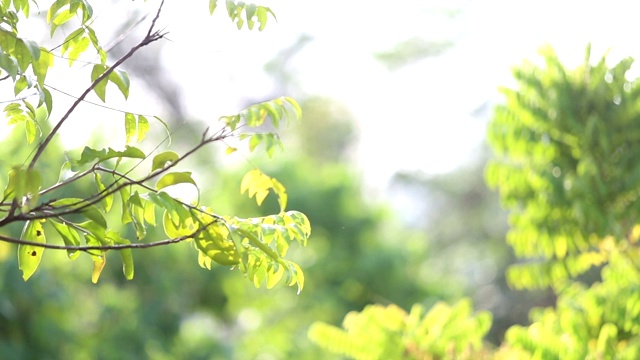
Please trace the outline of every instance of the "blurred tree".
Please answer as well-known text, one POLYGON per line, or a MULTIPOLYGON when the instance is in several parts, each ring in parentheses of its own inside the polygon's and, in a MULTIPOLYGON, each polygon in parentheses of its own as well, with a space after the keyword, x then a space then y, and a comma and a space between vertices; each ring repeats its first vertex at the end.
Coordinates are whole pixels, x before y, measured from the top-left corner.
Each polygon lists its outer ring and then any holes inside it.
POLYGON ((588 45, 583 65, 571 70, 564 67, 551 47, 541 49, 544 67, 527 62, 513 71, 518 83, 517 89, 502 89, 508 101, 497 109, 488 131, 489 140, 498 157, 487 168, 487 182, 500 190, 503 204, 511 210, 508 242, 522 261, 508 271, 508 281, 517 288, 552 287, 558 293, 557 307, 531 311, 532 324, 527 327, 513 327, 506 334, 506 349, 515 349, 522 358, 567 359, 636 359, 640 353, 640 299, 638 269, 640 265, 640 251, 637 244, 640 237, 638 195, 640 190, 637 127, 640 116, 637 104, 640 93, 639 80, 629 78, 628 72, 633 61, 629 57, 610 67, 604 55, 594 66, 591 62, 591 51, 588 45), (600 277, 584 277, 585 272, 600 269, 600 277))
MULTIPOLYGON (((403 331, 410 327, 412 317, 397 311, 373 312, 371 308, 345 316, 344 331, 318 322, 309 335, 325 349, 358 359, 392 353, 394 358, 413 359, 460 359, 490 357, 496 359, 637 359, 640 355, 640 247, 640 228, 637 209, 639 192, 636 129, 639 118, 637 103, 639 81, 627 78, 632 59, 625 59, 609 68, 604 57, 595 65, 590 64, 590 46, 583 65, 573 70, 564 67, 550 47, 541 50, 546 67, 538 67, 529 62, 513 70, 519 85, 516 89, 503 89, 508 102, 498 107, 489 128, 489 142, 498 155, 486 169, 488 183, 500 189, 503 204, 511 210, 508 240, 518 257, 525 260, 508 271, 508 283, 518 288, 534 288, 551 286, 558 296, 555 307, 539 308, 530 311, 531 326, 514 325, 506 331, 505 340, 498 350, 487 349, 478 353, 464 351, 466 344, 478 344, 471 338, 481 333, 485 322, 457 326, 455 334, 471 336, 467 338, 448 337, 443 347, 432 347, 431 337, 449 334, 436 322, 428 322, 429 314, 443 322, 449 312, 435 308, 426 316, 424 332, 408 331, 412 335, 417 334, 424 353, 414 353, 415 343, 408 341, 403 331), (368 332, 362 332, 362 328, 372 328, 379 341, 373 346, 367 346, 368 332), (585 278, 584 274, 595 266, 600 272, 600 279, 585 278)), ((467 215, 452 227, 466 230, 454 236, 463 238, 476 217, 467 215)), ((433 182, 446 190, 448 184, 433 182)), ((453 185, 454 189, 465 192, 463 188, 453 185)))
POLYGON ((640 167, 637 161, 640 145, 636 140, 635 123, 640 117, 636 104, 640 91, 637 82, 626 78, 633 60, 628 57, 609 69, 603 56, 595 66, 590 64, 590 48, 587 48, 584 64, 574 70, 565 69, 551 48, 546 47, 541 50, 546 67, 540 68, 527 61, 513 72, 519 84, 519 89, 502 89, 508 101, 497 108, 487 136, 498 157, 487 167, 487 181, 491 186, 499 188, 503 204, 511 210, 510 219, 512 226, 507 239, 517 256, 527 260, 510 269, 508 276, 514 286, 531 288, 551 285, 561 288, 565 281, 607 261, 607 252, 601 248, 611 236, 616 243, 626 243, 640 215, 640 206, 636 199, 640 183, 640 167))
POLYGON ((461 286, 458 296, 462 294, 472 297, 478 308, 489 310, 493 313, 493 326, 486 339, 497 345, 502 341, 505 332, 512 324, 526 324, 528 311, 534 306, 552 306, 556 298, 548 291, 528 292, 511 290, 506 282, 505 271, 516 259, 504 243, 508 228, 506 211, 501 208, 498 196, 486 187, 484 179, 484 168, 490 155, 485 147, 478 150, 478 157, 470 164, 447 174, 430 176, 420 173, 400 173, 395 176, 392 183, 393 192, 412 201, 409 207, 418 209, 412 216, 408 225, 424 231, 430 237, 423 266, 428 268, 434 278, 443 278, 461 286))
MULTIPOLYGON (((367 197, 358 174, 347 160, 350 149, 349 143, 354 137, 352 119, 340 105, 329 99, 312 97, 299 102, 305 110, 305 123, 312 126, 297 126, 288 134, 298 138, 287 138, 287 143, 297 144, 296 148, 280 156, 278 161, 266 166, 265 170, 286 184, 291 205, 304 212, 314 224, 313 239, 302 253, 292 249, 291 256, 305 268, 306 283, 305 290, 298 296, 282 302, 286 295, 278 289, 249 293, 250 287, 236 281, 224 280, 228 301, 224 311, 229 319, 236 319, 241 325, 250 318, 253 325, 242 328, 237 334, 234 352, 236 358, 254 358, 261 356, 279 359, 319 359, 318 350, 306 337, 309 325, 317 320, 337 324, 346 312, 360 309, 371 303, 395 303, 407 307, 417 302, 433 303, 441 299, 450 299, 448 290, 437 283, 423 281, 417 274, 424 255, 424 239, 418 232, 402 229, 387 208, 367 197), (333 149, 322 149, 321 143, 344 144, 333 149)), ((252 202, 234 203, 236 213, 256 215, 260 211, 252 202)), ((205 195, 220 200, 225 198, 229 184, 223 183, 217 191, 205 195)), ((278 205, 267 199, 263 212, 278 205)), ((326 353, 322 358, 335 358, 326 353)), ((235 177, 229 176, 222 180, 227 181, 235 177)))

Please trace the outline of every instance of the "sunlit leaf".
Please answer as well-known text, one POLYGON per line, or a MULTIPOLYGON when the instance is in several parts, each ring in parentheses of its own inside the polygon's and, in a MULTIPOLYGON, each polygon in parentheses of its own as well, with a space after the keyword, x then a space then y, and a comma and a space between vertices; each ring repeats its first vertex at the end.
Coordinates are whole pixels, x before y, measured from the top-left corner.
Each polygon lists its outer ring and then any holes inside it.
POLYGON ((26 70, 32 62, 32 57, 31 53, 24 40, 18 38, 15 44, 14 53, 13 52, 14 57, 17 61, 19 67, 22 72, 25 72, 26 70))
POLYGON ((192 179, 191 172, 171 172, 173 173, 168 173, 161 177, 156 184, 156 189, 159 190, 168 186, 184 183, 188 183, 194 185, 198 189, 196 182, 192 179))
POLYGON ((217 6, 217 1, 219 0, 210 0, 209 3, 209 10, 211 16, 214 12, 217 6))
POLYGON ((0 68, 7 72, 12 79, 15 79, 19 71, 17 62, 14 58, 7 55, 1 52, 0 53, 0 68))
MULTIPOLYGON (((34 274, 40 263, 43 254, 44 248, 33 245, 20 244, 18 247, 18 255, 19 269, 22 270, 24 280, 26 281, 34 274)), ((20 239, 37 243, 47 243, 41 221, 36 220, 26 222, 20 239)))
POLYGON ((99 257, 94 257, 93 262, 93 268, 91 278, 92 283, 97 283, 100 277, 101 273, 104 268, 106 264, 106 255, 103 255, 99 257))
POLYGON ((83 165, 95 162, 98 163, 115 158, 129 158, 144 159, 146 155, 138 148, 130 146, 125 146, 125 151, 117 151, 112 149, 112 148, 96 150, 87 146, 82 151, 80 159, 76 160, 74 159, 70 160, 72 170, 76 171, 83 165))
POLYGON ((149 123, 145 116, 141 115, 138 115, 137 130, 137 142, 141 142, 146 136, 146 135, 149 130, 149 123))
POLYGON ((130 113, 126 112, 128 113, 125 113, 125 128, 126 140, 126 144, 129 144, 133 142, 134 137, 138 136, 137 135, 137 128, 136 119, 134 115, 130 113))
POLYGON ((169 164, 173 163, 179 159, 179 155, 172 151, 166 151, 157 155, 153 158, 151 171, 162 169, 169 164))
MULTIPOLYGON (((49 222, 62 238, 65 245, 68 246, 80 246, 80 236, 76 230, 71 228, 65 224, 60 222, 54 221, 49 222)), ((71 249, 66 251, 69 259, 74 260, 80 255, 80 251, 71 249)))
POLYGON ((115 69, 108 75, 108 80, 115 84, 123 95, 126 100, 129 94, 130 81, 128 75, 125 71, 119 69, 115 69))
MULTIPOLYGON (((123 272, 127 280, 132 280, 134 276, 134 265, 132 253, 132 249, 121 249, 117 251, 120 255, 123 265, 123 272)), ((117 233, 113 231, 108 231, 107 237, 112 240, 116 244, 132 244, 129 240, 123 238, 117 233)))
MULTIPOLYGON (((113 203, 113 194, 108 194, 102 198, 102 203, 106 212, 110 211, 111 208, 113 203)), ((105 186, 102 182, 100 173, 96 172, 94 174, 94 179, 99 192, 103 194, 106 190, 105 186)))

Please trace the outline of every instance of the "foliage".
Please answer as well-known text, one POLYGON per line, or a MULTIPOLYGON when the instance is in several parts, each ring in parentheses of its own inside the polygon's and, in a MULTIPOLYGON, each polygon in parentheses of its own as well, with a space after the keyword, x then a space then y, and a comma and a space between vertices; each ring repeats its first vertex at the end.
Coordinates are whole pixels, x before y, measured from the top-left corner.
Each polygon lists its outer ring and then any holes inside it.
POLYGON ((499 188, 504 205, 511 210, 511 229, 507 238, 517 257, 530 259, 511 268, 508 274, 511 283, 516 287, 532 288, 563 284, 566 279, 575 277, 608 261, 610 252, 603 246, 612 240, 616 244, 626 242, 640 214, 637 198, 640 185, 640 168, 637 161, 640 150, 637 127, 640 110, 637 106, 640 90, 638 80, 629 80, 626 74, 634 60, 627 57, 609 69, 604 56, 594 65, 590 64, 590 47, 587 48, 584 64, 573 70, 566 69, 549 47, 541 49, 546 67, 538 67, 528 61, 512 72, 518 81, 518 89, 503 89, 507 103, 497 107, 494 118, 489 127, 488 138, 498 157, 486 170, 487 181, 493 187, 499 188))
MULTIPOLYGON (((307 217, 300 212, 287 210, 287 192, 280 182, 256 169, 251 170, 242 181, 241 192, 247 191, 260 204, 272 190, 281 206, 276 214, 252 218, 216 214, 211 207, 199 201, 201 189, 191 171, 177 170, 185 159, 210 144, 220 142, 231 137, 249 138, 249 151, 264 143, 270 156, 281 143, 276 133, 254 133, 251 129, 258 127, 268 120, 277 129, 282 120, 301 118, 301 109, 292 98, 283 97, 253 105, 237 114, 222 116, 217 130, 205 129, 199 141, 182 154, 169 150, 158 152, 159 145, 147 151, 142 145, 150 128, 150 117, 167 130, 167 139, 171 138, 171 130, 160 117, 124 112, 125 147, 121 149, 85 147, 79 157, 69 156, 68 160, 59 162, 60 175, 57 181, 43 181, 52 164, 40 160, 59 130, 73 114, 75 109, 93 91, 103 103, 111 82, 127 100, 130 87, 129 75, 119 67, 144 47, 165 38, 166 34, 155 29, 164 2, 160 3, 146 35, 123 56, 109 66, 107 53, 91 25, 96 18, 88 1, 56 0, 48 9, 46 18, 51 38, 59 28, 72 29, 62 43, 49 49, 20 36, 18 24, 30 20, 30 1, 15 0, 0 2, 0 68, 17 98, 9 102, 3 110, 10 124, 24 124, 27 144, 34 152, 26 159, 16 159, 8 175, 0 205, 0 228, 23 223, 24 229, 20 238, 0 235, 1 241, 18 244, 18 261, 25 281, 33 275, 41 262, 45 249, 65 250, 72 261, 85 252, 93 262, 92 281, 97 282, 106 264, 107 252, 114 250, 120 253, 125 277, 130 280, 134 275, 133 249, 149 248, 185 241, 193 243, 200 266, 211 269, 212 262, 239 270, 257 287, 263 284, 270 288, 283 279, 289 285, 297 285, 299 292, 304 285, 304 277, 299 265, 285 258, 291 241, 305 246, 311 230, 307 217), (71 67, 91 47, 101 61, 93 64, 88 86, 58 120, 50 117, 56 103, 45 80, 49 71, 55 71, 53 57, 66 57, 71 67), (194 186, 199 199, 192 203, 184 201, 173 190, 179 185, 194 186), (68 196, 68 189, 93 181, 95 189, 85 196, 68 196), (149 228, 162 225, 167 240, 146 241, 149 228), (122 235, 122 225, 128 225, 136 232, 135 241, 122 235), (53 126, 49 131, 45 124, 50 120, 53 126)), ((271 9, 241 2, 226 1, 228 15, 241 29, 244 22, 250 30, 256 20, 263 30, 271 9)), ((215 11, 216 1, 210 1, 210 12, 215 11)))
POLYGON ((409 313, 394 305, 385 306, 377 305, 369 305, 361 312, 352 312, 346 315, 343 324, 344 330, 321 322, 313 323, 309 330, 309 337, 325 349, 357 359, 425 359, 436 358, 477 359, 482 345, 482 338, 489 330, 491 323, 491 314, 485 311, 473 314, 470 300, 463 300, 452 306, 442 303, 435 304, 427 313, 422 305, 414 305, 409 313))
MULTIPOLYGON (((422 300, 451 299, 439 283, 421 281, 420 277, 406 276, 415 273, 424 260, 422 246, 424 239, 420 234, 405 229, 395 222, 387 206, 373 199, 362 184, 359 172, 346 159, 350 150, 345 146, 332 149, 328 152, 322 151, 321 144, 346 144, 351 134, 335 129, 348 129, 354 123, 344 110, 330 98, 301 98, 300 104, 305 110, 304 123, 296 123, 286 134, 287 152, 276 162, 269 162, 264 170, 286 184, 291 207, 304 212, 313 223, 313 240, 303 252, 292 249, 291 255, 305 270, 306 290, 299 296, 288 295, 285 288, 268 291, 250 291, 249 284, 241 284, 226 276, 223 281, 228 301, 222 309, 227 319, 242 319, 248 314, 254 325, 239 332, 234 340, 232 357, 246 359, 269 357, 279 359, 340 359, 338 355, 323 353, 305 336, 311 322, 339 323, 346 313, 384 299, 405 307, 422 300), (318 146, 309 143, 306 139, 314 139, 318 146), (402 239, 402 246, 398 246, 397 239, 402 239)), ((261 210, 249 201, 233 202, 235 212, 254 214, 279 206, 274 198, 267 198, 261 210)), ((220 201, 221 197, 231 199, 224 191, 238 175, 228 175, 216 192, 206 195, 220 201)))
MULTIPOLYGON (((498 106, 489 128, 489 141, 499 156, 487 167, 486 176, 489 184, 500 189, 503 204, 511 210, 511 229, 507 238, 517 256, 526 260, 507 271, 510 283, 517 288, 537 288, 551 285, 558 296, 556 307, 536 308, 530 312, 531 325, 516 325, 507 330, 503 344, 495 351, 486 347, 472 358, 490 356, 495 359, 634 359, 640 357, 639 316, 640 253, 637 244, 640 237, 637 208, 638 180, 636 133, 638 81, 627 78, 632 59, 625 59, 609 68, 604 57, 595 65, 590 64, 590 47, 582 66, 574 70, 567 70, 548 46, 541 51, 547 67, 538 67, 529 62, 513 70, 519 85, 517 89, 503 89, 507 104, 498 106), (600 264, 600 280, 593 281, 593 272, 584 274, 600 264)), ((355 358, 461 358, 470 354, 442 352, 443 347, 426 348, 424 353, 412 354, 401 332, 404 313, 394 306, 387 308, 373 306, 345 316, 344 330, 318 322, 310 330, 310 337, 324 348, 355 358)), ((486 332, 483 321, 471 322, 469 326, 456 325, 457 334, 478 334, 475 351, 481 346, 481 338, 486 332)), ((425 343, 432 334, 439 334, 438 339, 446 339, 436 324, 426 322, 429 331, 414 333, 425 343)), ((455 342, 448 349, 461 349, 460 344, 455 342)), ((429 314, 442 311, 437 304, 429 314)))
POLYGON ((487 181, 500 189, 503 203, 512 210, 512 227, 508 239, 518 257, 530 258, 526 262, 515 266, 507 273, 513 286, 528 288, 553 286, 558 295, 556 308, 534 309, 530 314, 532 324, 528 326, 515 326, 507 331, 502 353, 506 358, 563 359, 636 359, 640 354, 638 331, 638 309, 639 261, 637 244, 639 237, 637 195, 639 189, 635 124, 638 120, 638 81, 629 79, 627 73, 633 61, 628 58, 609 68, 604 55, 596 65, 590 65, 590 47, 587 48, 584 64, 574 70, 567 70, 549 47, 541 50, 547 67, 541 68, 528 63, 514 70, 519 86, 517 90, 504 90, 508 102, 498 108, 489 129, 489 140, 500 157, 487 168, 487 181), (575 278, 602 263, 599 281, 590 280, 588 274, 575 278))
POLYGON ((546 359, 636 359, 640 357, 640 272, 637 265, 625 256, 618 253, 611 256, 611 262, 602 271, 603 281, 588 288, 579 283, 574 283, 560 295, 555 309, 547 308, 534 310, 530 313, 532 324, 526 327, 516 326, 510 328, 506 335, 506 342, 513 348, 523 350, 533 358, 546 359))
POLYGON ((498 194, 487 188, 484 178, 484 169, 489 159, 489 150, 484 144, 477 151, 473 162, 446 174, 429 175, 421 172, 405 172, 395 175, 392 185, 394 193, 411 201, 406 208, 413 209, 407 215, 408 226, 418 227, 428 235, 428 244, 422 266, 432 279, 438 279, 441 288, 445 288, 457 298, 469 295, 477 308, 491 311, 493 316, 492 328, 484 340, 497 345, 503 340, 505 331, 514 324, 527 324, 529 311, 535 306, 549 306, 555 302, 555 295, 549 290, 527 291, 514 291, 508 286, 505 276, 506 269, 516 260, 504 240, 508 229, 507 212, 501 208, 498 194))

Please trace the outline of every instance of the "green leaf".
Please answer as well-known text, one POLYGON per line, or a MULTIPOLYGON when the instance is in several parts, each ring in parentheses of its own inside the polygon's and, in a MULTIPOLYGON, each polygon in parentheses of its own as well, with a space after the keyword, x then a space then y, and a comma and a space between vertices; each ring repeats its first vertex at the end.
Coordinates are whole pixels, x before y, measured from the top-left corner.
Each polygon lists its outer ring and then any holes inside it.
MULTIPOLYGON (((129 249, 122 249, 118 250, 119 255, 120 254, 123 265, 123 272, 127 280, 132 280, 134 276, 134 265, 132 251, 129 247, 129 249)), ((117 233, 113 231, 108 231, 107 237, 115 243, 118 244, 132 244, 129 240, 123 238, 117 233)))
POLYGON ((32 60, 31 52, 23 40, 18 38, 16 42, 13 55, 16 60, 21 71, 25 72, 29 65, 31 64, 32 60))
MULTIPOLYGON (((35 272, 40 263, 43 254, 44 248, 32 245, 28 245, 20 244, 18 247, 18 255, 19 269, 22 270, 24 281, 27 281, 35 272)), ((41 220, 36 220, 34 221, 27 221, 23 229, 20 239, 32 242, 45 244, 46 240, 41 220)))
POLYGON ((161 208, 166 210, 171 220, 175 226, 179 226, 179 224, 187 222, 191 217, 189 211, 178 201, 166 193, 161 191, 162 192, 156 193, 150 192, 146 194, 141 195, 142 197, 151 201, 157 206, 161 208))
POLYGON ((123 272, 127 280, 132 280, 134 276, 134 266, 132 253, 131 249, 123 249, 119 251, 123 264, 123 272))
POLYGON ((209 10, 211 16, 214 12, 217 6, 217 0, 210 0, 209 3, 209 10))
POLYGON ((100 57, 101 64, 106 64, 107 56, 107 55, 106 51, 102 48, 96 35, 94 30, 89 26, 85 26, 88 36, 94 48, 98 53, 100 57))
POLYGON ((55 207, 63 207, 69 210, 71 210, 82 207, 79 211, 83 216, 89 220, 89 222, 95 225, 82 225, 83 227, 92 232, 96 231, 98 234, 103 236, 99 239, 104 239, 104 231, 107 227, 107 223, 101 211, 94 205, 88 205, 85 199, 75 198, 64 198, 52 202, 51 205, 55 207))
POLYGON ((173 163, 179 159, 179 155, 172 151, 166 151, 156 155, 153 159, 151 173, 157 170, 162 169, 169 164, 173 163))
POLYGON ((128 199, 127 203, 129 207, 132 220, 134 227, 136 231, 136 236, 138 240, 142 239, 146 236, 145 213, 145 205, 143 201, 140 197, 137 191, 128 199))
POLYGON ((2 52, 0 52, 0 68, 7 72, 12 79, 14 81, 19 71, 17 62, 14 58, 7 55, 2 52))
MULTIPOLYGON (((97 96, 104 102, 106 101, 106 88, 108 79, 103 79, 93 89, 97 96)), ((91 81, 94 82, 107 70, 107 66, 99 64, 93 66, 91 77, 91 81)))
POLYGON ((133 140, 134 138, 137 134, 137 129, 135 116, 129 112, 125 113, 125 126, 126 140, 126 144, 130 144, 133 140))
MULTIPOLYGON (((52 20, 53 25, 57 26, 56 27, 61 25, 67 22, 75 16, 75 12, 73 12, 69 9, 60 12, 56 14, 56 15, 52 20)), ((53 31, 53 27, 52 25, 52 29, 53 31)))
MULTIPOLYGON (((81 27, 72 32, 67 36, 65 38, 62 43, 61 50, 61 55, 65 56, 65 54, 69 49, 74 47, 76 42, 81 38, 85 31, 84 28, 81 27)), ((71 61, 69 65, 71 65, 71 61)))
POLYGON ((111 148, 98 150, 86 146, 82 151, 80 159, 76 160, 74 159, 70 160, 72 171, 77 171, 82 166, 91 163, 98 163, 115 158, 129 158, 144 159, 146 156, 143 151, 135 147, 129 146, 125 146, 125 151, 116 151, 111 148))
POLYGON ((26 134, 27 144, 32 144, 35 140, 37 136, 37 129, 36 122, 30 119, 28 119, 25 123, 25 128, 26 134))
POLYGON ((10 170, 8 175, 9 177, 4 193, 4 200, 16 199, 21 206, 23 211, 28 212, 32 206, 30 205, 37 203, 38 199, 38 195, 42 182, 42 178, 39 172, 34 169, 27 169, 19 167, 15 167, 10 170))
POLYGON ((10 31, 3 29, 0 28, 0 48, 5 51, 0 53, 8 53, 6 54, 13 52, 17 39, 17 38, 16 34, 10 31))
POLYGON ((245 13, 247 21, 247 25, 250 30, 252 30, 255 23, 256 22, 252 19, 255 15, 257 7, 255 4, 248 4, 245 9, 245 13))
POLYGON ((146 134, 149 130, 149 123, 145 116, 141 115, 138 115, 137 130, 137 142, 140 142, 145 138, 146 134))
MULTIPOLYGON (((65 245, 68 246, 80 246, 80 236, 76 230, 71 228, 65 224, 60 222, 55 221, 51 221, 50 223, 62 238, 65 245)), ((76 259, 80 254, 81 252, 77 250, 67 250, 68 257, 72 260, 76 259)))
POLYGON ((73 42, 73 46, 69 52, 67 58, 68 56, 68 63, 70 67, 80 56, 80 55, 86 51, 91 43, 91 40, 87 37, 81 37, 81 38, 73 42))
POLYGON ((53 102, 52 104, 52 98, 51 94, 49 90, 43 87, 41 87, 40 92, 43 96, 45 98, 40 100, 43 101, 46 107, 48 114, 51 114, 53 102))
POLYGON ((40 54, 41 50, 37 43, 33 41, 29 40, 20 40, 22 41, 29 52, 33 61, 38 61, 40 57, 40 54))
POLYGON ((129 94, 130 81, 128 75, 124 70, 116 69, 110 73, 108 77, 108 80, 115 84, 123 95, 126 100, 129 94))
POLYGON ((23 75, 15 82, 14 87, 14 95, 16 96, 20 93, 26 88, 30 88, 34 85, 31 83, 31 78, 23 75))
POLYGON ((132 217, 128 204, 128 199, 130 199, 130 192, 128 188, 124 187, 119 190, 119 191, 121 202, 121 220, 122 224, 126 224, 132 222, 132 217))
MULTIPOLYGON (((113 194, 109 194, 103 198, 101 202, 102 202, 105 212, 111 211, 110 210, 113 204, 113 194)), ((103 194, 106 190, 105 186, 102 182, 100 173, 96 172, 95 171, 94 176, 95 181, 99 192, 103 194)))
POLYGON ((272 184, 272 188, 278 199, 278 202, 280 206, 280 211, 283 212, 285 211, 287 205, 288 197, 285 187, 277 180, 273 178, 271 180, 272 184))
POLYGON ((287 102, 293 108, 295 112, 296 120, 298 120, 302 118, 302 110, 298 103, 292 98, 290 97, 284 97, 283 100, 287 102))
POLYGON ((159 190, 165 188, 165 187, 182 183, 188 183, 194 185, 199 192, 198 186, 191 176, 192 172, 171 172, 173 173, 168 173, 161 177, 156 184, 156 189, 159 190))

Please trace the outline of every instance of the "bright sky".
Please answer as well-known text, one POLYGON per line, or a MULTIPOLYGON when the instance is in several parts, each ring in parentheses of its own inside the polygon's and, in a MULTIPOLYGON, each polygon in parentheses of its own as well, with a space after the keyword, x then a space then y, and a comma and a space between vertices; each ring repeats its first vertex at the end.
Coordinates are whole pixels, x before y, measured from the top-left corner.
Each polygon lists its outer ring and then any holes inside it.
MULTIPOLYGON (((484 104, 500 101, 495 88, 510 83, 510 67, 526 58, 535 58, 537 49, 545 43, 553 44, 563 60, 573 65, 581 61, 587 41, 593 42, 593 55, 598 56, 611 47, 611 60, 639 53, 636 16, 640 7, 629 1, 559 1, 547 0, 525 1, 502 0, 450 1, 408 0, 402 1, 288 0, 256 1, 272 7, 278 17, 278 23, 271 21, 264 32, 236 31, 226 18, 223 0, 213 18, 208 16, 206 0, 199 0, 188 6, 178 1, 167 1, 159 25, 168 29, 171 41, 163 46, 163 60, 184 91, 187 110, 192 117, 215 120, 221 115, 237 112, 242 101, 247 98, 261 99, 281 95, 274 92, 277 86, 262 70, 264 64, 282 49, 290 45, 303 33, 315 39, 293 59, 290 70, 304 93, 330 96, 347 105, 356 117, 361 131, 357 159, 368 183, 381 189, 397 170, 422 170, 428 173, 449 171, 468 160, 483 139, 488 111, 478 118, 470 115, 484 104), (373 52, 391 49, 396 44, 414 36, 436 41, 451 40, 455 46, 438 57, 430 58, 392 72, 374 59, 373 52), (455 17, 447 17, 447 11, 459 11, 455 17)), ((110 106, 148 114, 162 107, 133 81, 131 103, 124 103, 113 88, 108 96, 110 106)), ((86 139, 88 119, 95 119, 98 112, 95 107, 84 106, 65 130, 64 139, 75 145, 81 145, 86 139)), ((94 5, 97 14, 101 14, 94 25, 101 35, 114 25, 107 20, 133 5, 130 1, 121 1, 113 5, 94 5)), ((154 12, 157 1, 135 2, 144 11, 154 12)), ((57 77, 49 79, 48 83, 58 83, 71 73, 61 72, 57 77)), ((66 91, 74 87, 62 81, 66 91)), ((84 71, 75 67, 74 72, 84 71)))
MULTIPOLYGON (((311 35, 314 39, 292 62, 292 70, 305 93, 328 95, 346 104, 357 118, 361 132, 357 159, 370 185, 382 187, 397 170, 422 170, 428 173, 448 171, 468 160, 484 137, 488 110, 480 118, 470 115, 484 104, 500 101, 496 88, 511 82, 510 67, 527 58, 535 58, 539 46, 549 43, 556 48, 562 59, 571 64, 578 64, 582 59, 587 42, 592 42, 594 58, 612 47, 611 60, 638 53, 636 15, 639 7, 628 1, 559 1, 547 0, 525 1, 495 0, 473 1, 444 1, 406 0, 401 2, 383 1, 347 1, 341 0, 305 1, 284 0, 269 2, 278 16, 278 23, 272 23, 264 33, 244 33, 227 44, 220 36, 212 35, 208 43, 221 51, 207 54, 223 61, 234 74, 225 73, 231 83, 216 97, 228 106, 246 94, 259 98, 265 95, 264 89, 253 84, 269 83, 259 72, 262 64, 281 48, 288 46, 301 34, 311 35), (441 56, 427 59, 393 72, 389 71, 372 56, 374 52, 389 49, 399 42, 416 36, 431 40, 452 40, 455 46, 441 56), (264 57, 255 54, 249 47, 242 49, 243 43, 233 41, 245 41, 262 49, 264 57), (460 11, 456 17, 446 17, 446 10, 460 11), (232 49, 237 49, 241 62, 232 49)), ((186 78, 191 110, 200 117, 210 113, 210 103, 202 98, 202 89, 186 78)), ((205 18, 203 22, 227 25, 221 17, 205 18)), ((184 58, 177 56, 173 66, 180 68, 184 58)))

